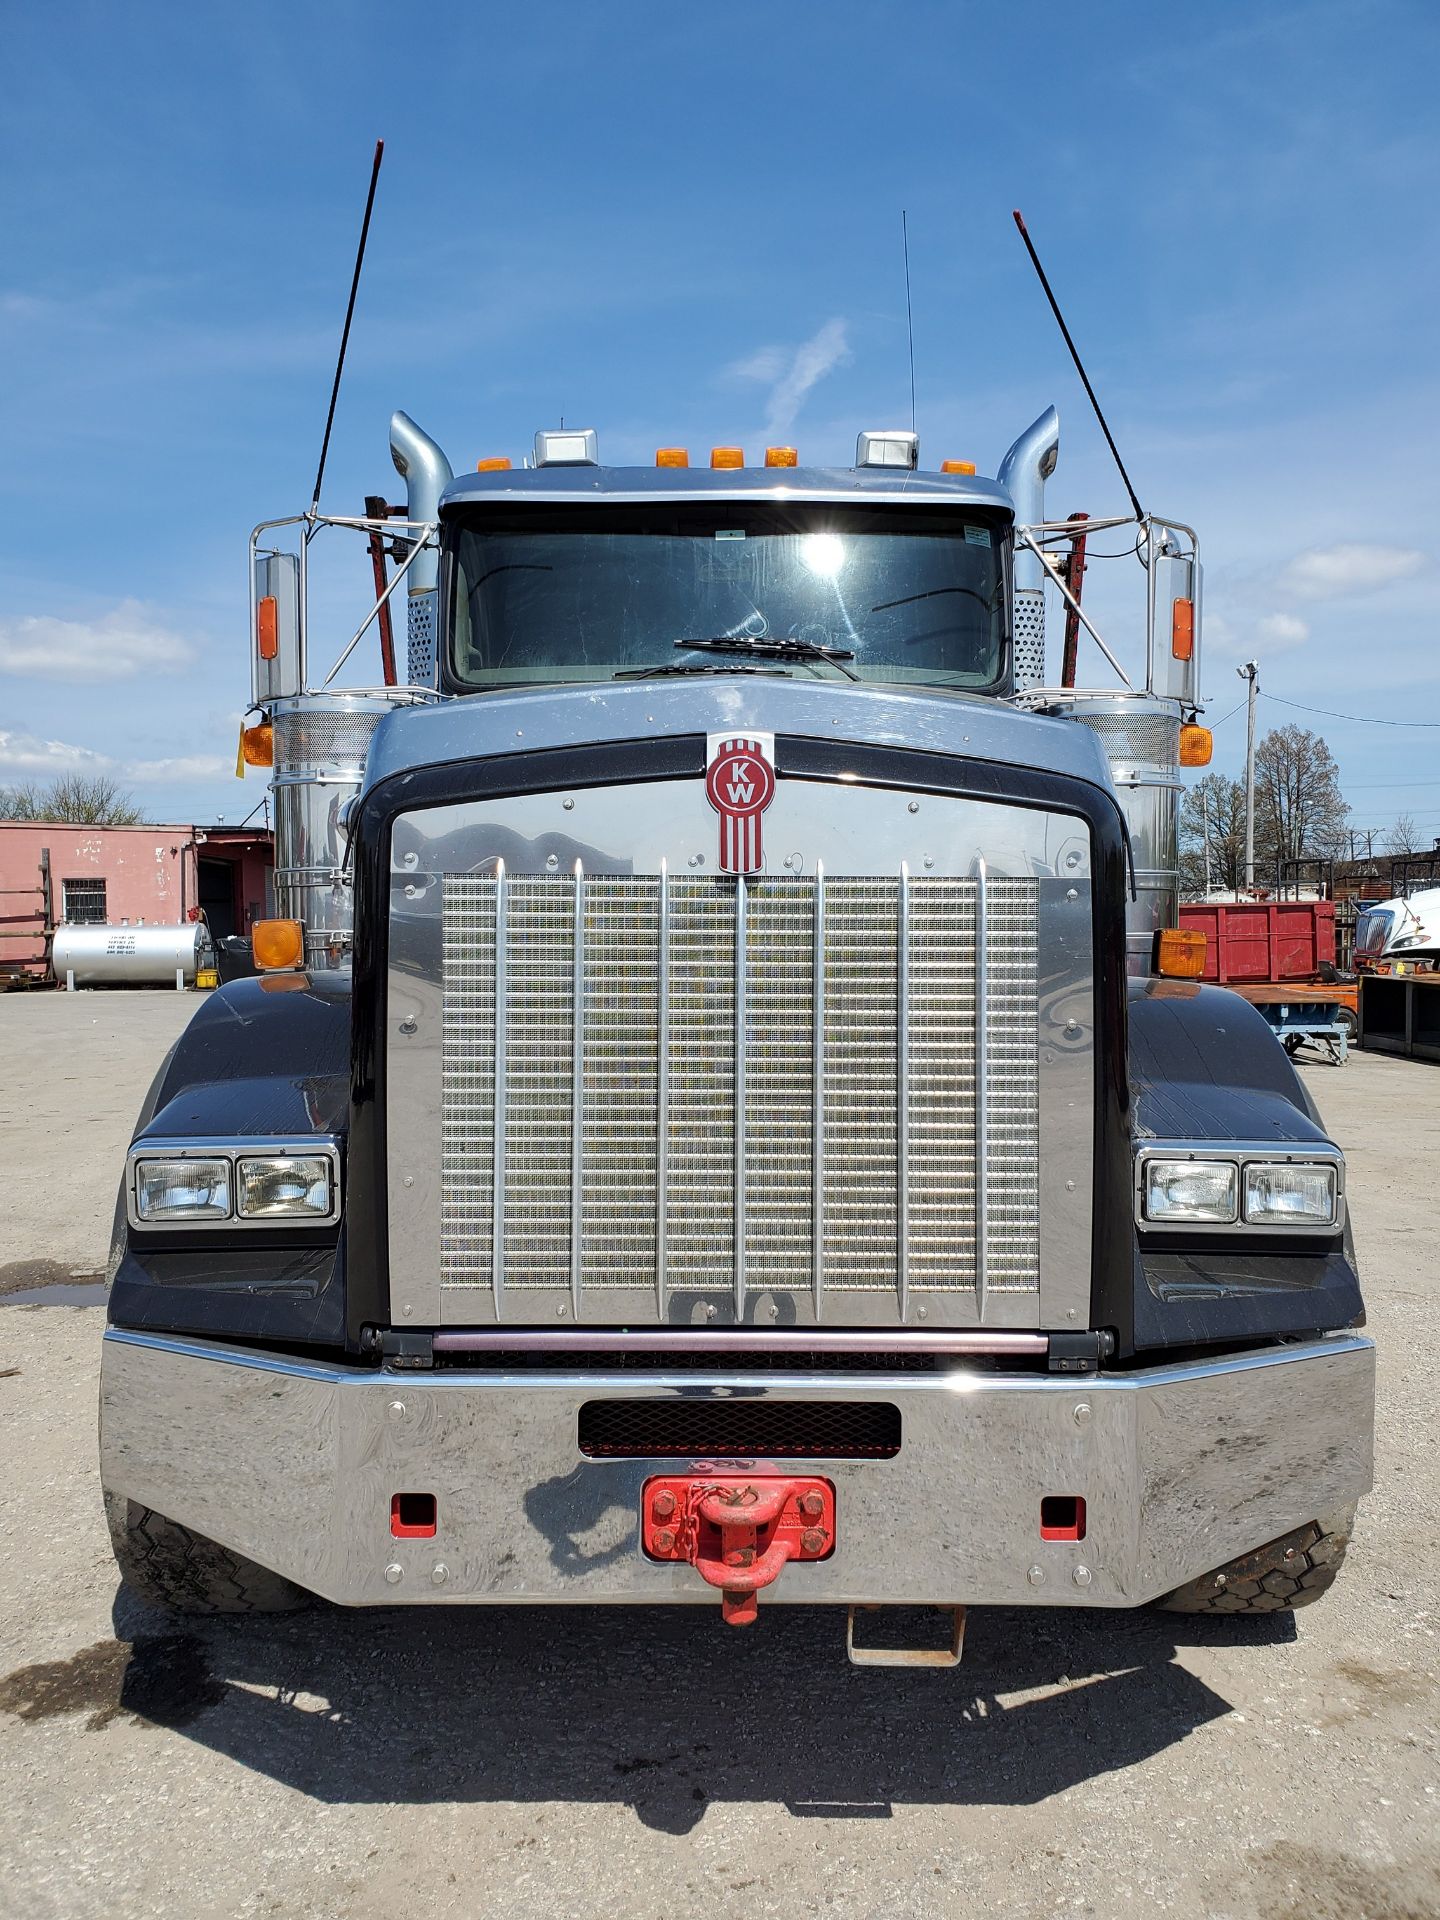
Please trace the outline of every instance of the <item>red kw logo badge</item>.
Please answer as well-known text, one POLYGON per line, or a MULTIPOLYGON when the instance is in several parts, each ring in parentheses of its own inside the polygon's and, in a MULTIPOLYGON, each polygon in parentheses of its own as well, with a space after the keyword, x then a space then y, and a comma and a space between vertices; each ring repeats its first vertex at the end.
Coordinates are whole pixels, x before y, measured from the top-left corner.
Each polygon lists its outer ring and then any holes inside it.
POLYGON ((752 873, 762 868, 761 816, 774 797, 773 736, 752 734, 739 736, 711 735, 705 795, 720 817, 720 871, 731 873, 752 873))

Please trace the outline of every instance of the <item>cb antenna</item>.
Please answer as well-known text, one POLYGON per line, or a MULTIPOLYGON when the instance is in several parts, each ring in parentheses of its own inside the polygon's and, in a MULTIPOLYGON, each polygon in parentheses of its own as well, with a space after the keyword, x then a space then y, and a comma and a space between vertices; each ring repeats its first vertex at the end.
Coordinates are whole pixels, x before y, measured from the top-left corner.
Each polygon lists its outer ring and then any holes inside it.
POLYGON ((1028 231, 1021 211, 1013 211, 1013 217, 1110 450, 1131 502, 1136 518, 1142 521, 1145 517, 1138 498, 1072 337, 1028 231))
POLYGON ((912 421, 912 434, 916 433, 915 363, 914 356, 913 321, 908 243, 908 219, 906 211, 902 208, 902 239, 907 309, 907 322, 909 353, 909 373, 912 421))
POLYGON ((384 148, 384 140, 377 140, 352 280, 313 493, 310 513, 313 517, 318 511, 326 462, 368 235, 369 228, 384 148))

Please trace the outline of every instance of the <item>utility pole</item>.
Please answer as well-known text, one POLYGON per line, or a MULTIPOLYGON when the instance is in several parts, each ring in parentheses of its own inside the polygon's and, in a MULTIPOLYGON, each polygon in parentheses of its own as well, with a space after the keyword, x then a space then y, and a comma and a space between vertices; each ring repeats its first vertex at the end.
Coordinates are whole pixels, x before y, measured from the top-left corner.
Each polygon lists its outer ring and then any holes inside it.
POLYGON ((1211 842, 1208 806, 1208 796, 1202 790, 1202 816, 1204 832, 1205 867, 1205 882, 1207 899, 1213 890, 1211 862, 1211 842))
POLYGON ((1254 889, 1254 814, 1255 792, 1255 718, 1258 687, 1258 662, 1252 660, 1236 670, 1239 676, 1248 681, 1246 770, 1245 781, 1245 887, 1251 893, 1254 889))

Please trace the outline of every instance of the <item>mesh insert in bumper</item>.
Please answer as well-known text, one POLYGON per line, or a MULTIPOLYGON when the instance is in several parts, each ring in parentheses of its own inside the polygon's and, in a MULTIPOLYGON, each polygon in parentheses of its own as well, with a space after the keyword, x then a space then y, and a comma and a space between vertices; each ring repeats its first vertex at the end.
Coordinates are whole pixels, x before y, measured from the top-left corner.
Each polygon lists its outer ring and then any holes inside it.
POLYGON ((587 1401, 578 1411, 578 1442, 581 1453, 591 1457, 726 1459, 800 1458, 891 1459, 901 1451, 901 1417, 899 1407, 884 1402, 665 1399, 587 1401))

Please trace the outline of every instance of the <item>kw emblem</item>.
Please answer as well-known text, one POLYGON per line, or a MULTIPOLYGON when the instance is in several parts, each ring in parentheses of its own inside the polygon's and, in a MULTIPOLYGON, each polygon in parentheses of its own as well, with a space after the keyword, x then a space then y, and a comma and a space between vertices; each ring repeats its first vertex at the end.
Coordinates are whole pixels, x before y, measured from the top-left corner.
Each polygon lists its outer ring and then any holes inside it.
POLYGON ((720 816, 720 844, 719 867, 722 872, 744 874, 762 869, 761 816, 775 795, 774 738, 769 734, 723 735, 709 735, 706 794, 710 804, 720 816))

